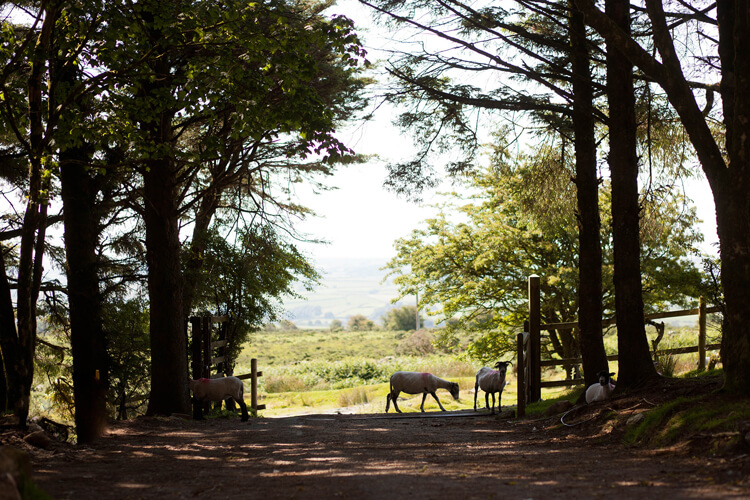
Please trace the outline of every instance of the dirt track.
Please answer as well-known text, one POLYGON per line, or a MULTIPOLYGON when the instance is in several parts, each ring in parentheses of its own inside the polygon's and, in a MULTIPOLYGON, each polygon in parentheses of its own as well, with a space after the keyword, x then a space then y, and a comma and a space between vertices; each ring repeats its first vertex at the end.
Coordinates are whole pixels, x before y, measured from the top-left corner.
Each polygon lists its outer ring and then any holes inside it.
POLYGON ((251 419, 250 423, 224 419, 201 421, 143 418, 113 426, 105 438, 92 448, 59 447, 33 455, 36 482, 56 499, 217 498, 395 498, 443 499, 496 498, 500 499, 609 498, 665 499, 690 498, 750 498, 750 461, 747 456, 721 459, 694 458, 684 453, 626 448, 602 432, 596 437, 554 426, 559 420, 523 422, 496 419, 490 416, 451 415, 437 412, 426 415, 314 415, 301 417, 251 419))

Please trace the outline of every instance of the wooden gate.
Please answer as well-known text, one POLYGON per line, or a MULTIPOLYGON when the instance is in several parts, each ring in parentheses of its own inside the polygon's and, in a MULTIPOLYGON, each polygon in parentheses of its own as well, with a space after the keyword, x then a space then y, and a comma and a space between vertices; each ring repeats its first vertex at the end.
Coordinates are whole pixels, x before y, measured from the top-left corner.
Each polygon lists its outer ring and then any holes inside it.
MULTIPOLYGON (((577 322, 541 324, 540 291, 540 276, 533 275, 528 278, 529 318, 524 325, 524 331, 517 335, 517 396, 518 400, 517 413, 519 417, 524 416, 527 403, 541 401, 541 387, 552 387, 582 385, 585 381, 581 378, 566 380, 542 381, 541 376, 542 367, 582 363, 581 358, 541 360, 541 331, 557 329, 572 329, 578 326, 577 322)), ((698 345, 672 349, 659 350, 659 354, 678 354, 698 352, 698 370, 705 370, 705 351, 720 349, 720 344, 706 344, 706 318, 708 314, 722 312, 719 306, 707 307, 705 301, 701 296, 698 308, 649 314, 644 316, 644 321, 649 322, 659 319, 695 315, 699 316, 699 330, 698 345)), ((602 328, 616 324, 615 319, 602 321, 602 328)), ((607 356, 607 360, 618 360, 618 354, 607 356)))
MULTIPOLYGON (((251 408, 256 412, 266 407, 257 403, 257 380, 263 373, 257 370, 257 359, 251 359, 251 372, 243 375, 233 375, 227 355, 228 334, 231 323, 231 316, 195 316, 190 318, 190 322, 192 334, 191 344, 192 364, 192 378, 196 380, 202 378, 218 378, 224 376, 235 376, 242 380, 251 379, 251 408), (219 324, 215 336, 213 325, 219 324)), ((227 400, 228 408, 234 409, 234 401, 227 400)), ((193 398, 194 415, 197 409, 193 398)))

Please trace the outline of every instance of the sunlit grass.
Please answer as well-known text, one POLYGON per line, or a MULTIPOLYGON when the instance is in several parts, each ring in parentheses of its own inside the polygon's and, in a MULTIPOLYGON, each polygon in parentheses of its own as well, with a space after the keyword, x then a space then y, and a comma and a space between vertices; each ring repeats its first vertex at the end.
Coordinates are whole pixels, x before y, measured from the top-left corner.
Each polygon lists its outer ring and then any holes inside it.
MULTIPOLYGON (((399 370, 428 372, 460 384, 460 402, 454 401, 447 391, 439 390, 438 395, 444 407, 450 410, 472 409, 474 405, 474 374, 482 366, 459 355, 436 354, 427 356, 395 356, 395 348, 408 334, 404 332, 375 331, 371 332, 333 332, 322 330, 301 330, 290 332, 260 332, 244 349, 235 368, 237 374, 249 372, 250 358, 254 356, 263 375, 259 380, 260 403, 266 404, 267 409, 260 412, 264 417, 302 413, 333 412, 377 413, 384 412, 390 374, 399 370)), ((566 399, 575 402, 583 387, 543 388, 542 402, 527 406, 527 413, 540 412, 556 401, 566 399)), ((697 344, 697 329, 688 327, 668 328, 659 348, 677 347, 697 344)), ((502 404, 505 408, 517 405, 517 383, 514 373, 509 372, 508 382, 502 396, 502 404)), ((678 355, 674 366, 676 374, 693 373, 697 365, 697 354, 678 355)), ((411 396, 402 393, 399 399, 399 406, 404 412, 419 411, 422 395, 411 396)), ((549 368, 542 374, 543 380, 565 380, 565 372, 560 368, 549 368)), ((616 351, 616 335, 609 333, 604 339, 608 354, 616 351)), ((438 405, 429 395, 425 402, 425 411, 439 411, 438 405)), ((480 392, 476 402, 478 407, 485 407, 484 393, 480 392)), ((617 361, 610 361, 610 371, 618 373, 617 361)), ((649 334, 649 341, 655 335, 649 334)))

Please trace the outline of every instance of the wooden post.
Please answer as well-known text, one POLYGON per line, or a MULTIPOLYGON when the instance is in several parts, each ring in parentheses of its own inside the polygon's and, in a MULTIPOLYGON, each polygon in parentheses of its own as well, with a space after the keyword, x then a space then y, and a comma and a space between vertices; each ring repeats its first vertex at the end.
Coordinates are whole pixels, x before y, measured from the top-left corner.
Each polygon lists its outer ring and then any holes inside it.
POLYGON ((699 299, 699 321, 698 356, 699 354, 698 367, 698 371, 705 371, 706 369, 705 357, 706 351, 706 328, 707 324, 706 311, 706 303, 705 298, 701 296, 699 299))
POLYGON ((201 329, 200 318, 195 316, 190 318, 191 332, 192 332, 191 339, 191 344, 192 364, 191 375, 193 379, 199 379, 201 376, 201 368, 202 364, 201 357, 201 329))
POLYGON ((258 377, 262 376, 262 371, 257 371, 257 359, 252 357, 251 362, 251 407, 257 414, 257 411, 265 409, 265 404, 259 405, 257 401, 258 398, 257 393, 258 377))
POLYGON ((202 356, 201 363, 201 378, 210 378, 210 368, 212 355, 211 348, 210 328, 211 324, 210 325, 211 317, 202 317, 201 322, 202 356))
MULTIPOLYGON (((195 316, 190 318, 192 336, 191 341, 192 365, 192 378, 197 380, 197 379, 201 378, 202 356, 201 342, 202 338, 201 319, 195 316)), ((200 406, 192 395, 193 417, 195 419, 200 419, 202 415, 200 406)))
POLYGON ((541 332, 540 328, 541 324, 540 301, 540 277, 536 275, 532 275, 528 278, 529 316, 529 371, 528 375, 529 393, 529 402, 536 402, 541 400, 541 332))
POLYGON ((517 373, 517 418, 525 417, 526 395, 526 382, 525 378, 526 362, 524 351, 524 332, 520 332, 517 336, 517 373))

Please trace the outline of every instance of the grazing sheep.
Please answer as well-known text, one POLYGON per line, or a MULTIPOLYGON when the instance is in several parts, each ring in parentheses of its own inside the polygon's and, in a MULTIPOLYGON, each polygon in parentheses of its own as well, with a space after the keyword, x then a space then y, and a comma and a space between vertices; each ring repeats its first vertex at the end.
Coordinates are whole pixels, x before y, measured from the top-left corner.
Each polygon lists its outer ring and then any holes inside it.
POLYGON ((245 402, 243 397, 244 391, 244 387, 242 382, 239 378, 230 376, 230 377, 211 379, 202 378, 198 380, 189 380, 189 387, 193 392, 197 402, 197 406, 199 410, 196 418, 202 419, 202 411, 203 403, 209 401, 222 401, 231 398, 238 403, 242 412, 241 422, 247 421, 249 417, 245 402))
POLYGON ((586 400, 587 404, 607 399, 615 387, 610 378, 616 374, 614 372, 608 373, 605 369, 596 373, 599 378, 599 383, 591 385, 586 391, 586 400))
POLYGON ((421 411, 424 412, 424 403, 428 393, 432 395, 437 402, 442 411, 446 411, 440 402, 436 393, 436 389, 441 388, 448 390, 455 400, 459 400, 459 387, 457 383, 450 382, 437 377, 429 373, 411 372, 400 371, 393 374, 390 379, 390 393, 387 395, 386 414, 388 411, 392 400, 394 407, 397 412, 401 413, 396 401, 401 391, 409 394, 423 394, 421 406, 421 411))
POLYGON ((487 367, 483 367, 477 372, 475 384, 474 410, 476 411, 477 407, 477 397, 479 388, 485 392, 486 406, 494 415, 495 393, 498 393, 498 414, 501 410, 501 402, 502 392, 506 383, 506 375, 508 366, 511 362, 504 362, 500 361, 495 364, 496 371, 487 367), (489 403, 489 396, 492 395, 492 407, 489 403))

